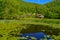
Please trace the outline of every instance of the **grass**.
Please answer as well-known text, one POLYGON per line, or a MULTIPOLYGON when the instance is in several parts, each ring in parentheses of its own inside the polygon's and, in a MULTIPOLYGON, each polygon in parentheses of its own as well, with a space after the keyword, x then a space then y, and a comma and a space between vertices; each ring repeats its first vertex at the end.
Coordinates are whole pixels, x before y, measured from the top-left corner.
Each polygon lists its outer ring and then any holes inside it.
MULTIPOLYGON (((31 24, 42 25, 55 28, 59 28, 60 30, 60 19, 44 19, 32 18, 23 18, 25 19, 15 20, 0 20, 0 34, 5 35, 4 37, 0 37, 0 40, 6 40, 8 39, 6 39, 9 34, 8 33, 14 30, 19 30, 20 31, 25 27, 27 26, 23 25, 24 24, 31 24)), ((14 39, 17 37, 13 37, 9 39, 10 40, 10 39, 12 40, 16 40, 18 39, 14 39)))

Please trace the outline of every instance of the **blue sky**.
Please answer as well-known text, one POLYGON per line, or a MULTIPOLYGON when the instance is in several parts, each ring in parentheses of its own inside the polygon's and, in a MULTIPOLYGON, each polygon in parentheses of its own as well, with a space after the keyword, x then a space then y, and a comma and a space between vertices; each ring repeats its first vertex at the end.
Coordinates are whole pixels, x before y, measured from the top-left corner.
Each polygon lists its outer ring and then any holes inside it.
POLYGON ((23 1, 30 2, 40 4, 45 4, 52 1, 53 0, 25 0, 23 1))

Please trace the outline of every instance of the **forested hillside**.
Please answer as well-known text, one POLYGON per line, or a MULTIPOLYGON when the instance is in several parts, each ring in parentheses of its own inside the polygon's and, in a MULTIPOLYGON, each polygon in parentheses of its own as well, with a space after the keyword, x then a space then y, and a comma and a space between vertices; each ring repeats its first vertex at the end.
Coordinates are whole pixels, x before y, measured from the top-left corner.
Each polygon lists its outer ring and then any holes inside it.
POLYGON ((43 14, 45 17, 46 18, 52 19, 50 18, 56 19, 60 19, 60 10, 59 12, 60 8, 60 3, 59 5, 60 1, 60 0, 55 0, 52 2, 48 3, 44 5, 32 3, 25 2, 21 0, 0 0, 0 19, 14 19, 27 18, 31 18, 29 17, 34 18, 38 18, 36 17, 38 13, 39 14, 43 14))
POLYGON ((54 0, 53 2, 46 4, 45 4, 48 8, 50 14, 49 14, 51 18, 59 18, 60 20, 60 0, 54 0))

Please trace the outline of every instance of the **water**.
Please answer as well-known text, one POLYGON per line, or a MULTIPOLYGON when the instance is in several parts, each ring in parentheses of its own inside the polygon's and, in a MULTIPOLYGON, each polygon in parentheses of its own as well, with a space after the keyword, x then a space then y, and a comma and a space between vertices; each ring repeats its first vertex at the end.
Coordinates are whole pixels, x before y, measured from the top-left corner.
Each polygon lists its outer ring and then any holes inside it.
POLYGON ((28 2, 40 4, 44 4, 54 1, 52 0, 24 0, 22 1, 28 2))

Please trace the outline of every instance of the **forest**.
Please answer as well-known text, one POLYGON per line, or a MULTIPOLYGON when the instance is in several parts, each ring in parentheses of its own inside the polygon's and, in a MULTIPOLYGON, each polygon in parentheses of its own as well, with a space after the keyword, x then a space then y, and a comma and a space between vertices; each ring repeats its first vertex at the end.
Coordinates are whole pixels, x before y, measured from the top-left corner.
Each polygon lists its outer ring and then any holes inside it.
POLYGON ((37 18, 38 13, 39 14, 43 14, 44 16, 44 18, 53 19, 60 19, 60 0, 54 0, 54 1, 43 5, 39 4, 32 3, 21 1, 23 0, 8 0, 10 1, 6 0, 0 0, 0 19, 14 19, 27 18, 37 18))

